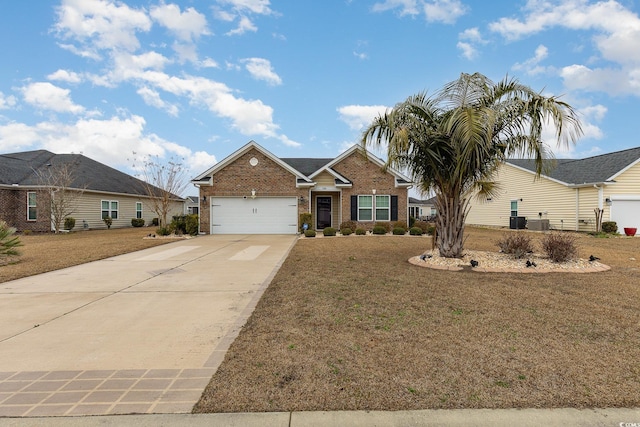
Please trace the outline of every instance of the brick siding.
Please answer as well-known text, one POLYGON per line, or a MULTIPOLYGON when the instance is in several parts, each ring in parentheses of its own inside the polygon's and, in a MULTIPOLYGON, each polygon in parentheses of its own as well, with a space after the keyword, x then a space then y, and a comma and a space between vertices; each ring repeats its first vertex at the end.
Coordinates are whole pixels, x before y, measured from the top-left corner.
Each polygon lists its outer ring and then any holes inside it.
POLYGON ((36 221, 27 221, 27 196, 28 190, 0 189, 0 219, 6 221, 10 226, 15 228, 20 232, 27 230, 37 232, 47 232, 51 231, 51 227, 50 210, 48 201, 48 194, 39 190, 36 197, 37 217, 36 221))

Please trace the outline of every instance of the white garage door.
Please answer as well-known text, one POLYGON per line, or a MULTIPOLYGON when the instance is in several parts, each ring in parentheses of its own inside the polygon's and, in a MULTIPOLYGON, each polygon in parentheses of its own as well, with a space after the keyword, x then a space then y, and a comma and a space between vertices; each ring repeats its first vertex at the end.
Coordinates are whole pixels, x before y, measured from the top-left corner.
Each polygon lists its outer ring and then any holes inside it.
POLYGON ((611 213, 611 220, 616 222, 620 233, 623 233, 623 229, 626 227, 636 228, 640 229, 640 196, 612 196, 611 213))
POLYGON ((296 197, 260 197, 255 199, 238 197, 213 197, 211 201, 211 234, 297 234, 297 221, 298 213, 296 197))

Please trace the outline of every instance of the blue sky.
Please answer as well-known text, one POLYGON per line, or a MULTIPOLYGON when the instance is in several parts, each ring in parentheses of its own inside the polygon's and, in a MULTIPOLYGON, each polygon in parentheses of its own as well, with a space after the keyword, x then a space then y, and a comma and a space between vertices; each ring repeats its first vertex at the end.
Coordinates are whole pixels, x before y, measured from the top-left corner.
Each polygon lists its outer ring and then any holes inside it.
POLYGON ((531 0, 527 1, 431 0, 175 0, 63 0, 38 2, 6 0, 0 8, 0 153, 44 149, 59 153, 80 153, 130 174, 132 157, 183 158, 192 178, 253 139, 279 157, 334 157, 359 140, 362 131, 375 115, 420 91, 432 93, 463 73, 481 72, 497 82, 508 74, 546 95, 560 95, 580 112, 585 134, 574 148, 559 150, 551 139, 547 140, 557 157, 584 157, 639 146, 636 123, 640 114, 640 19, 637 1, 531 0))

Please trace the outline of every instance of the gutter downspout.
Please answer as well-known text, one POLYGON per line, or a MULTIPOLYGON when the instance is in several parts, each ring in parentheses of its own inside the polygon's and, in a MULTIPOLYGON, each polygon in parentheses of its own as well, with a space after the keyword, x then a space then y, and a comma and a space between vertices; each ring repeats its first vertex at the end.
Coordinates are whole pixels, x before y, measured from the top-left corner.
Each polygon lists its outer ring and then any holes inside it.
POLYGON ((576 205, 575 218, 575 231, 579 231, 579 188, 576 188, 575 204, 576 205))

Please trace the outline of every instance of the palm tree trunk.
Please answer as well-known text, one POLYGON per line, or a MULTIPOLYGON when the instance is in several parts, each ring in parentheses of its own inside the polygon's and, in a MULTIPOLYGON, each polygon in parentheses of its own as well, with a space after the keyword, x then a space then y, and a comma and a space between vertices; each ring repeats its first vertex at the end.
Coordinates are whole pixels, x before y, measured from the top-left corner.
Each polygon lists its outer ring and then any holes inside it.
POLYGON ((437 211, 436 223, 437 235, 437 245, 440 256, 450 258, 461 258, 463 249, 464 239, 464 225, 466 216, 468 209, 468 200, 458 195, 437 194, 435 203, 437 211))

